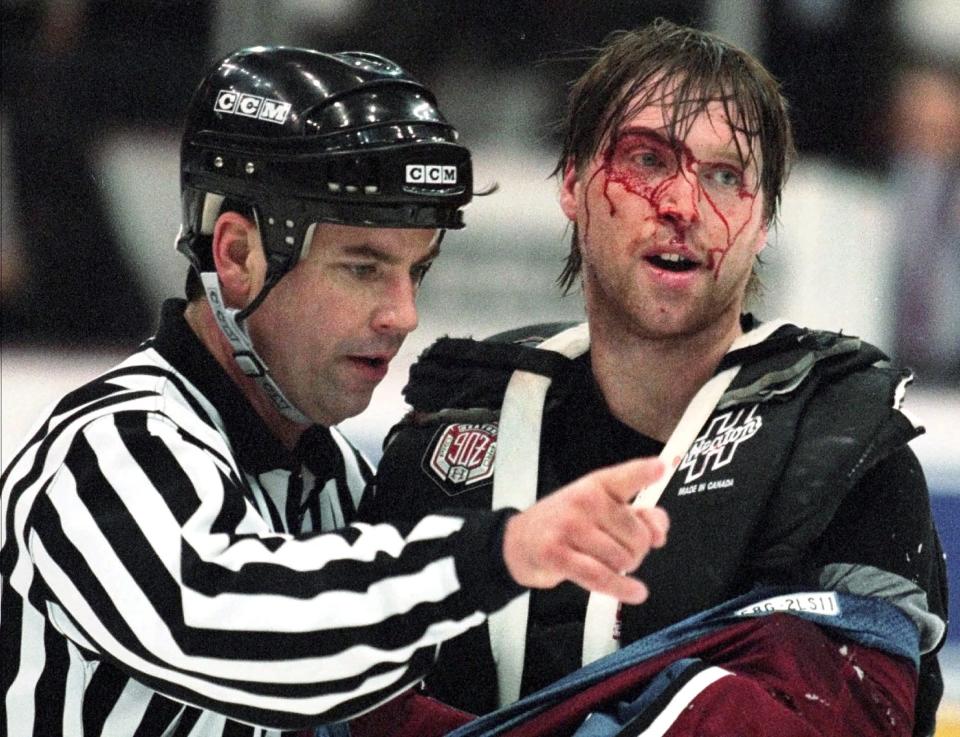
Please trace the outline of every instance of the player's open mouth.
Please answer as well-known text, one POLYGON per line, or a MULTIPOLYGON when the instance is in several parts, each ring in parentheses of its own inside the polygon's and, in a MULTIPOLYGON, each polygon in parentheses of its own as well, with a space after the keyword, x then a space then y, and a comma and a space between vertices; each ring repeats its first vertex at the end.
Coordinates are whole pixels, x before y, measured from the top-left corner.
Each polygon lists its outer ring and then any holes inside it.
POLYGON ((354 360, 362 363, 372 368, 377 368, 386 367, 389 361, 385 358, 379 357, 357 356, 353 356, 354 360))
POLYGON ((393 356, 389 354, 385 355, 357 355, 349 356, 349 359, 358 372, 360 376, 373 383, 377 383, 385 377, 388 371, 390 360, 393 356))
POLYGON ((699 263, 685 258, 679 254, 673 253, 665 253, 651 256, 647 258, 647 261, 656 267, 665 270, 673 272, 684 272, 692 270, 698 267, 699 263))

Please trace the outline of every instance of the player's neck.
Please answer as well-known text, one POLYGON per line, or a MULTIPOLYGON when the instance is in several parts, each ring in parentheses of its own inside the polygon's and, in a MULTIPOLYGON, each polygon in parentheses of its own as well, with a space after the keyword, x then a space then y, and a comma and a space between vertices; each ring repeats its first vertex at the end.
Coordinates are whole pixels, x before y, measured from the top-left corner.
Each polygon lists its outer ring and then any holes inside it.
POLYGON ((617 419, 641 433, 664 442, 669 438, 694 395, 713 375, 717 366, 731 344, 742 333, 738 314, 736 320, 718 321, 695 333, 669 338, 652 338, 608 325, 591 323, 591 359, 594 376, 609 408, 617 419))

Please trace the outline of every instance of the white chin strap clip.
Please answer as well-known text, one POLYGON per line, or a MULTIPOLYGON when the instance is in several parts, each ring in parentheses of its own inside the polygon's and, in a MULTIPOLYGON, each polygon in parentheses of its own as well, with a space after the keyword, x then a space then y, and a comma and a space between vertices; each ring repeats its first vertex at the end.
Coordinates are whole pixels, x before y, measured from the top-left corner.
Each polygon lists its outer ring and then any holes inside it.
POLYGON ((269 369, 256 352, 244 322, 236 320, 240 310, 226 306, 223 300, 218 277, 216 272, 202 272, 201 278, 207 298, 218 326, 231 345, 235 362, 245 375, 252 378, 270 399, 284 417, 298 424, 312 424, 311 420, 296 408, 284 395, 269 373, 269 369))

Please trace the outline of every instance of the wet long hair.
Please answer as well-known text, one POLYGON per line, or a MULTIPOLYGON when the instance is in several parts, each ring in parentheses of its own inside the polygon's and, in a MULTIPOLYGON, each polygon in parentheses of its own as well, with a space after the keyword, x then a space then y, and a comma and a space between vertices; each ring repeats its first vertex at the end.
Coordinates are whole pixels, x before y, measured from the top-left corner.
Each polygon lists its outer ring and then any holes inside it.
MULTIPOLYGON (((770 225, 778 212, 782 190, 796 152, 786 103, 777 80, 749 53, 711 33, 659 19, 642 28, 612 33, 600 48, 590 68, 571 85, 565 117, 560 126, 563 140, 561 153, 553 174, 561 176, 571 164, 580 175, 599 154, 614 150, 620 128, 646 106, 663 105, 667 139, 675 145, 683 141, 697 117, 714 101, 721 102, 733 133, 742 133, 746 141, 745 150, 735 138, 742 167, 757 163, 760 174, 757 185, 764 193, 764 223, 770 225)), ((577 228, 574 223, 569 255, 557 283, 566 294, 577 281, 582 265, 577 228)))

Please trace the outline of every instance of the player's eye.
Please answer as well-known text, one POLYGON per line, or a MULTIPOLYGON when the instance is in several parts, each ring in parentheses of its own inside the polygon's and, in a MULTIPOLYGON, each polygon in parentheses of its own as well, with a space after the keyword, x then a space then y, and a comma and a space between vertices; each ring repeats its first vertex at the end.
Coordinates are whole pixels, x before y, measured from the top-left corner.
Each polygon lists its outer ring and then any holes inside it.
POLYGON ((722 166, 710 168, 705 176, 708 180, 722 187, 729 188, 740 188, 743 183, 743 177, 741 173, 732 167, 722 166))
POLYGON ((424 263, 415 265, 411 270, 411 276, 415 284, 419 286, 422 282, 433 263, 432 260, 424 263))
POLYGON ((343 267, 357 279, 365 280, 374 278, 378 272, 378 265, 375 263, 353 263, 347 264, 343 267))
POLYGON ((663 161, 659 154, 653 151, 646 150, 637 152, 632 156, 633 162, 643 167, 655 168, 663 165, 663 161))

